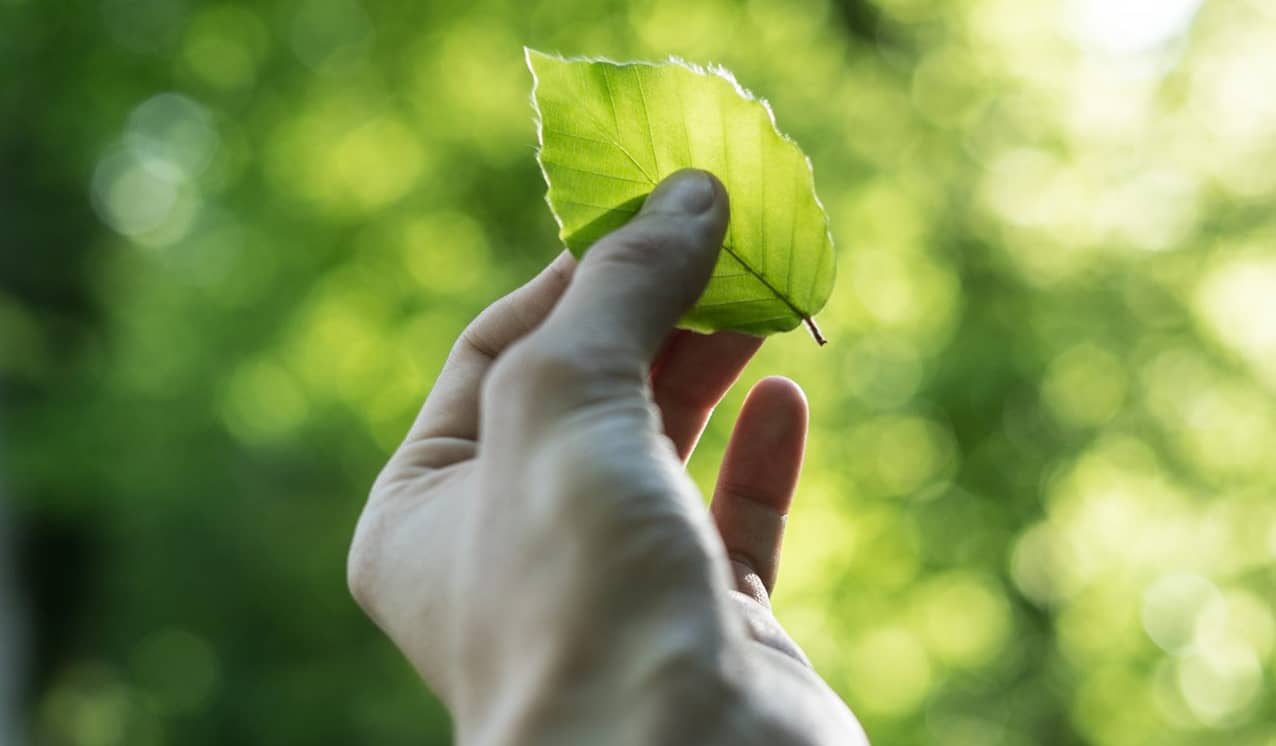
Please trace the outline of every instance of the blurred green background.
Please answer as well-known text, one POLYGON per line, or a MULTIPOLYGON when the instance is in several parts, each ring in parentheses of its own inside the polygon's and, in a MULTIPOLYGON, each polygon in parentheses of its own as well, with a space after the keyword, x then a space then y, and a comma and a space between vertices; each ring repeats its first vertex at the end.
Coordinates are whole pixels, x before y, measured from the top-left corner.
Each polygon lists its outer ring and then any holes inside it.
MULTIPOLYGON (((0 480, 17 589, 0 602, 8 674, 20 677, 9 741, 54 746, 265 744, 442 744, 450 741, 448 717, 347 597, 344 554, 368 485, 405 430, 459 329, 487 303, 521 282, 559 251, 538 168, 522 44, 567 54, 722 63, 775 107, 780 125, 811 155, 840 249, 839 286, 819 321, 832 344, 821 350, 801 331, 771 340, 745 380, 786 373, 804 385, 814 409, 813 439, 776 602, 780 617, 880 745, 1276 745, 1276 617, 1276 95, 1276 6, 1266 0, 958 0, 423 2, 336 0, 212 4, 190 0, 0 0, 0 480)), ((742 393, 722 406, 691 468, 707 488, 742 393)))

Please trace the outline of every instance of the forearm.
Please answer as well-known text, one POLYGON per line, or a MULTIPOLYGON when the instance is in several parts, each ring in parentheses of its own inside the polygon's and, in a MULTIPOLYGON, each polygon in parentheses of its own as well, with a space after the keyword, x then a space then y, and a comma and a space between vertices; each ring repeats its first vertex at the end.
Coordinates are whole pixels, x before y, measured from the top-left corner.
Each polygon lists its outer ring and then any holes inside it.
POLYGON ((738 685, 740 664, 734 657, 739 633, 715 604, 689 603, 657 604, 653 614, 634 615, 598 626, 565 625, 530 636, 539 642, 520 651, 516 658, 505 657, 506 666, 497 683, 471 692, 454 712, 460 745, 489 746, 552 744, 657 744, 685 742, 712 743, 712 730, 744 697, 738 685))

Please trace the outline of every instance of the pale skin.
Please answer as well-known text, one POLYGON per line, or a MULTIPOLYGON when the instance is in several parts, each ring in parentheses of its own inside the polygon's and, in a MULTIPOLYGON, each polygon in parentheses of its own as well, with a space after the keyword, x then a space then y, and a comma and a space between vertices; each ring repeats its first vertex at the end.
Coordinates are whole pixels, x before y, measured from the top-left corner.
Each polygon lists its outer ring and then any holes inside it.
POLYGON ((783 532, 801 466, 809 410, 799 386, 785 378, 763 378, 749 393, 731 436, 709 511, 683 469, 713 409, 761 344, 761 339, 730 333, 703 335, 673 329, 707 283, 722 241, 730 210, 723 185, 706 172, 682 171, 658 185, 635 220, 599 241, 579 264, 565 253, 531 281, 485 310, 461 335, 406 439, 379 476, 358 525, 350 553, 349 580, 354 597, 411 662, 453 715, 458 743, 470 746, 541 744, 865 744, 856 718, 819 677, 770 612, 783 532))

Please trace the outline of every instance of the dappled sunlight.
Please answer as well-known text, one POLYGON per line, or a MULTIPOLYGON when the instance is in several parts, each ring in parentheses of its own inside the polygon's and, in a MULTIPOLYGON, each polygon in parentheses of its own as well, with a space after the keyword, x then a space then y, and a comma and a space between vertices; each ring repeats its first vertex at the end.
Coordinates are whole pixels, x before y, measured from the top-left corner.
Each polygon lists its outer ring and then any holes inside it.
POLYGON ((408 217, 397 225, 397 234, 390 241, 400 249, 402 261, 410 276, 420 287, 435 293, 450 294, 469 292, 481 283, 491 251, 481 224, 472 217, 464 213, 446 210, 408 217))
POLYGON ((876 496, 904 497, 917 495, 954 470, 954 447, 949 434, 938 424, 920 416, 890 415, 869 420, 846 435, 846 460, 851 473, 860 476, 859 483, 876 496))
POLYGON ((195 80, 222 93, 235 93, 247 90, 255 83, 261 66, 270 47, 270 32, 260 17, 249 9, 241 6, 215 5, 203 9, 193 17, 185 32, 179 60, 180 68, 195 80))
POLYGON ((376 34, 372 21, 362 3, 357 0, 303 0, 292 9, 290 22, 286 30, 292 51, 303 64, 320 74, 341 75, 365 60, 373 48, 376 34))
POLYGON ((866 715, 899 717, 908 714, 921 705, 933 681, 933 666, 924 646, 917 637, 902 627, 884 627, 870 630, 854 642, 850 654, 849 677, 853 695, 866 715))
POLYGON ((1141 617, 1144 628, 1151 639, 1167 653, 1178 654, 1195 641, 1199 620, 1209 611, 1224 604, 1222 595, 1216 586, 1203 576, 1192 573, 1173 572, 1160 576, 1144 590, 1141 617))
POLYGON ((913 606, 910 612, 911 626, 917 630, 935 659, 954 668, 980 668, 1004 652, 1011 643, 1012 624, 1010 606, 995 580, 975 572, 956 571, 930 578, 913 593, 913 606))
POLYGON ((118 151, 105 157, 100 163, 94 179, 94 204, 103 220, 119 233, 133 239, 140 245, 168 245, 185 237, 194 217, 198 199, 189 189, 183 173, 170 162, 147 155, 140 156, 128 151, 118 151))
POLYGON ((1230 259, 1216 267, 1202 279, 1196 293, 1195 310, 1212 334, 1243 359, 1252 365, 1271 388, 1276 389, 1276 257, 1256 252, 1253 257, 1230 259))
POLYGON ((1187 32, 1202 0, 1070 0, 1065 5, 1065 12, 1073 32, 1081 43, 1101 53, 1124 55, 1142 53, 1172 41, 1187 32))
POLYGON ((797 379, 812 405, 810 447, 787 535, 776 613, 879 744, 1021 746, 1054 743, 1266 746, 1276 742, 1276 296, 1276 5, 1266 0, 884 0, 794 5, 781 0, 388 4, 350 0, 244 5, 105 0, 70 18, 29 0, 0 5, 29 19, 30 37, 0 44, 28 71, 41 103, 8 124, 38 142, 11 158, 39 184, 73 184, 3 214, 20 246, 12 287, 0 278, 0 376, 33 403, 15 406, 4 468, 26 514, 88 535, 81 624, 32 694, 35 735, 68 746, 200 745, 254 736, 264 743, 447 743, 449 723, 347 599, 342 561, 354 519, 383 460, 402 439, 466 321, 562 251, 544 199, 522 45, 573 55, 721 63, 774 106, 779 125, 809 153, 837 247, 837 287, 818 321, 831 344, 821 349, 802 330, 771 339, 720 407, 688 469, 707 496, 746 386, 771 373, 797 379))
POLYGON ((227 384, 222 405, 222 417, 233 436, 247 442, 265 442, 287 436, 302 424, 308 409, 308 403, 299 383, 294 375, 279 364, 262 361, 242 364, 233 374, 227 384))
POLYGON ((267 156, 267 174, 274 187, 283 195, 299 198, 319 210, 336 215, 361 216, 386 207, 406 195, 432 163, 416 132, 388 110, 373 108, 386 105, 383 97, 363 91, 349 90, 338 96, 324 96, 312 102, 309 108, 277 129, 267 156))
POLYGON ((1242 724, 1252 719, 1253 711, 1245 712, 1255 703, 1263 689, 1263 669, 1258 658, 1248 646, 1234 643, 1193 649, 1176 662, 1178 686, 1192 713, 1205 725, 1217 727, 1242 724))

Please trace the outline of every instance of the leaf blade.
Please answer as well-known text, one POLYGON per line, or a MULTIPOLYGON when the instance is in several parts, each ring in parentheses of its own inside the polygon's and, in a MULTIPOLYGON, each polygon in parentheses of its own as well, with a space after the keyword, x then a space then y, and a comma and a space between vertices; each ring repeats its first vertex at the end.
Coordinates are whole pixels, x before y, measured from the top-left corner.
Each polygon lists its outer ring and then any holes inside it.
POLYGON ((834 250, 825 213, 815 193, 810 162, 793 141, 779 132, 768 104, 747 94, 725 70, 707 70, 676 61, 663 64, 563 58, 528 49, 524 50, 533 78, 533 104, 537 112, 538 159, 548 187, 547 199, 565 245, 580 257, 597 240, 627 220, 659 181, 679 169, 691 167, 713 172, 726 185, 732 201, 732 217, 715 272, 699 302, 683 318, 679 325, 701 331, 728 329, 761 335, 791 330, 814 316, 827 303, 835 278, 834 250))

